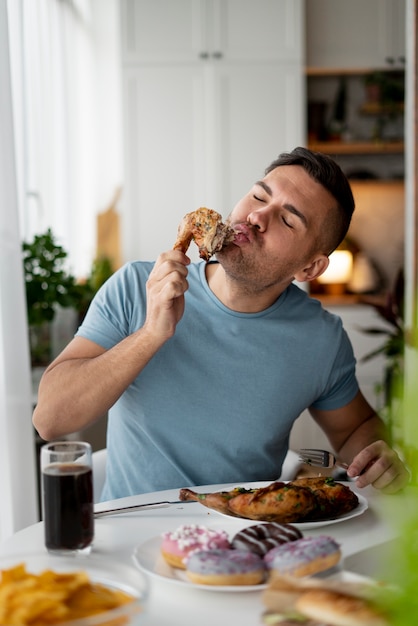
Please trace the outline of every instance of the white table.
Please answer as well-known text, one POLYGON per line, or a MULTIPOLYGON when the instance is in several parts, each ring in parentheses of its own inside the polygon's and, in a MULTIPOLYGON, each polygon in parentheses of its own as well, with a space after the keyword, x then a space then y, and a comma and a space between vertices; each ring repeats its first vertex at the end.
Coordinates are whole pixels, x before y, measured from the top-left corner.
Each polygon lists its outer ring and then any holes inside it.
MULTIPOLYGON (((235 623, 241 626, 253 626, 261 623, 261 616, 264 609, 261 599, 262 591, 252 591, 247 593, 211 591, 202 590, 195 586, 184 586, 150 575, 150 600, 144 624, 156 626, 188 626, 195 623, 201 626, 210 626, 235 623)), ((240 529, 255 522, 221 516, 198 503, 181 503, 167 507, 100 518, 96 522, 93 552, 100 555, 108 555, 110 559, 117 559, 131 562, 133 548, 151 538, 160 535, 163 531, 176 529, 179 525, 194 523, 225 530, 232 536, 240 529)), ((387 512, 393 507, 395 496, 383 496, 371 487, 359 492, 368 499, 369 508, 362 515, 343 522, 317 528, 304 530, 304 535, 328 534, 341 544, 344 569, 367 575, 373 575, 376 566, 374 558, 386 544, 396 537, 396 528, 387 512)), ((43 522, 22 530, 0 545, 0 555, 21 554, 44 550, 43 522)), ((141 495, 96 505, 98 511, 113 507, 152 501, 178 500, 179 489, 141 495)), ((194 488, 202 492, 233 488, 236 484, 194 488)))

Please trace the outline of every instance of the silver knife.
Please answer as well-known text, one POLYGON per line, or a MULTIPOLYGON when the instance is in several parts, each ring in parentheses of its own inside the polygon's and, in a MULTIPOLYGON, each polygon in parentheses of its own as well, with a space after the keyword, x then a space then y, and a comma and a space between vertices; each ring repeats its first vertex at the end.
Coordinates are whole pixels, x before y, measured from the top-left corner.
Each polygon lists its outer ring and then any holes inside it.
POLYGON ((123 507, 94 512, 94 517, 98 518, 106 516, 115 515, 137 511, 143 509, 149 509, 166 507, 177 504, 187 504, 193 501, 162 501, 160 502, 154 502, 134 505, 123 507))

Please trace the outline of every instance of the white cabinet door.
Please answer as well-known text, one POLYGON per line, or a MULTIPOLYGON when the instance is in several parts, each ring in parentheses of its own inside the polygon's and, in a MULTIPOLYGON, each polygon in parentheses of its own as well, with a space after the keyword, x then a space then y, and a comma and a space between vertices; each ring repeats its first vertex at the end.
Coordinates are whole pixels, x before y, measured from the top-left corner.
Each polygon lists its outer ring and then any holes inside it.
POLYGON ((156 63, 201 62, 201 54, 207 50, 206 31, 206 0, 121 0, 121 38, 123 63, 156 63))
POLYGON ((274 60, 278 61, 295 60, 302 60, 303 47, 302 43, 303 31, 301 27, 303 16, 302 12, 303 6, 299 0, 207 0, 209 5, 212 17, 210 33, 210 53, 219 53, 228 61, 251 61, 274 60))
POLYGON ((311 67, 328 68, 337 68, 352 67, 361 68, 403 66, 405 54, 405 0, 325 0, 307 0, 306 8, 307 65, 311 67))
POLYGON ((168 68, 162 66, 124 69, 125 182, 121 208, 124 250, 125 259, 154 260, 159 252, 170 248, 174 243, 178 224, 182 216, 205 202, 207 155, 205 147, 205 103, 207 99, 204 76, 200 68, 186 65, 168 68))
POLYGON ((125 63, 169 62, 200 62, 212 59, 225 59, 229 61, 278 60, 302 59, 302 0, 122 0, 121 10, 122 34, 122 52, 125 63))
POLYGON ((297 145, 303 145, 305 139, 303 120, 304 115, 303 78, 300 64, 252 63, 245 66, 233 66, 226 64, 217 67, 215 75, 215 97, 214 118, 210 127, 217 129, 215 135, 217 144, 213 153, 213 180, 211 185, 216 195, 209 197, 209 201, 224 214, 230 212, 236 203, 248 190, 257 179, 263 176, 266 167, 280 152, 293 149, 297 145))

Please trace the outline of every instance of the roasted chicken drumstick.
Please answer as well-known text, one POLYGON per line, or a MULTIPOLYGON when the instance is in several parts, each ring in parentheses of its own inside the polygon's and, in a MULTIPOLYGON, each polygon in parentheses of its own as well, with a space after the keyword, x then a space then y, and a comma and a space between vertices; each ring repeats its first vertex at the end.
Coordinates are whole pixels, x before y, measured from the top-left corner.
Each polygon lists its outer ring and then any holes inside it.
POLYGON ((179 495, 179 499, 182 501, 196 501, 209 508, 228 515, 234 516, 236 515, 229 508, 228 504, 231 499, 244 492, 248 491, 241 488, 236 488, 230 491, 225 491, 209 493, 199 493, 187 488, 181 488, 179 495))
POLYGON ((230 491, 226 491, 210 493, 198 493, 188 489, 181 489, 179 495, 180 501, 191 500, 198 501, 203 505, 228 515, 256 520, 274 521, 283 523, 299 521, 315 508, 316 504, 313 494, 307 489, 292 486, 282 482, 274 482, 266 487, 255 489, 235 488, 230 491))
POLYGON ((192 240, 194 240, 199 249, 199 254, 200 258, 207 260, 228 243, 232 242, 234 235, 234 230, 222 222, 222 216, 215 211, 207 208, 202 207, 194 211, 185 215, 179 226, 176 241, 173 248, 178 249, 186 253, 192 240))

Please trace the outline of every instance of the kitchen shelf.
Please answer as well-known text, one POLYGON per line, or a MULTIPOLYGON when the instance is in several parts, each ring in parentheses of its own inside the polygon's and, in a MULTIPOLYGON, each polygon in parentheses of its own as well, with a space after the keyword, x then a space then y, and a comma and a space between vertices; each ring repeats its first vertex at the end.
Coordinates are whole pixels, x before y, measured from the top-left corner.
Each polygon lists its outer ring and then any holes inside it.
POLYGON ((353 67, 349 68, 327 68, 305 67, 305 75, 308 77, 320 77, 359 76, 372 74, 378 71, 387 73, 405 71, 405 66, 381 67, 381 68, 373 66, 375 67, 367 67, 357 68, 353 67))
POLYGON ((319 300, 325 308, 335 306, 343 306, 366 305, 373 307, 386 305, 387 300, 387 294, 384 293, 372 295, 346 293, 335 295, 329 295, 329 294, 313 292, 309 294, 311 298, 319 300))
POLYGON ((404 113, 404 102, 398 102, 390 104, 383 104, 376 102, 366 102, 362 104, 358 112, 363 115, 380 116, 402 114, 404 113))
POLYGON ((368 142, 336 142, 309 142, 308 146, 310 150, 321 152, 328 154, 338 155, 385 154, 400 154, 404 152, 404 141, 382 142, 376 142, 372 141, 368 142))

